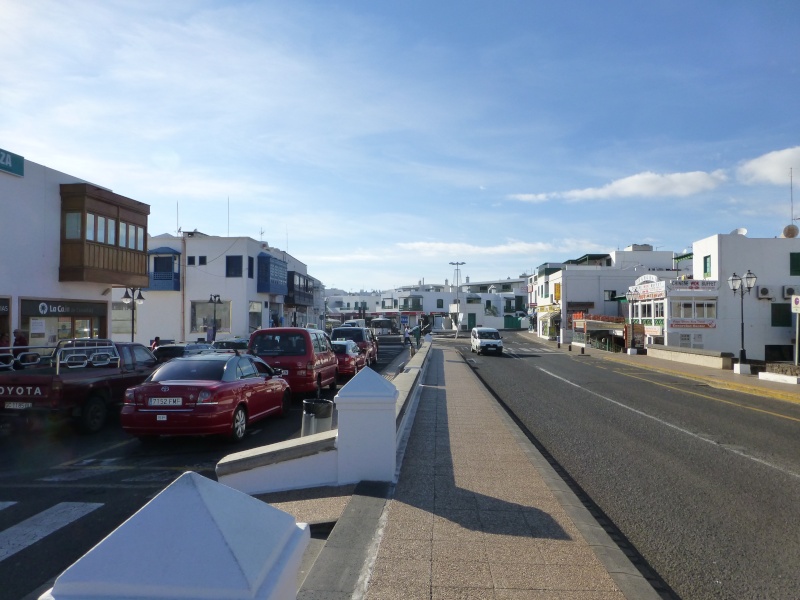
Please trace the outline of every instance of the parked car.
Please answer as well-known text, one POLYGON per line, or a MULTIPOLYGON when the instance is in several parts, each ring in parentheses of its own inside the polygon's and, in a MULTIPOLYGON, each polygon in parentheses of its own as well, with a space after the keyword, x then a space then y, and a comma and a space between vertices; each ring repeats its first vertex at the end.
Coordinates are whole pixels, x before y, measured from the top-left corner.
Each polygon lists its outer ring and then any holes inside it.
POLYGON ((212 349, 217 350, 247 350, 249 342, 249 340, 244 338, 230 338, 223 340, 216 340, 211 345, 212 349))
POLYGON ((364 352, 360 349, 356 343, 351 340, 345 340, 341 341, 334 341, 331 345, 337 357, 340 377, 350 377, 354 376, 362 369, 366 366, 366 360, 364 352))
POLYGON ((319 398, 323 387, 327 386, 332 390, 336 389, 338 374, 338 361, 327 336, 323 331, 296 327, 278 327, 258 330, 252 333, 249 342, 248 352, 260 358, 274 368, 283 370, 290 387, 295 394, 313 394, 319 398))
POLYGON ((159 363, 166 362, 176 357, 183 357, 212 351, 211 344, 203 342, 177 342, 175 343, 161 345, 155 348, 153 352, 159 363))
POLYGON ((345 326, 333 328, 330 335, 332 341, 338 341, 351 340, 355 342, 364 353, 367 367, 377 362, 379 349, 377 339, 371 329, 365 327, 345 326))
POLYGON ((162 435, 225 435, 236 441, 243 439, 250 424, 271 415, 286 416, 291 407, 291 389, 280 373, 256 357, 234 353, 207 353, 175 358, 160 366, 141 384, 126 390, 120 418, 122 428, 132 435, 144 439, 162 435))
POLYGON ((480 354, 487 351, 502 354, 503 350, 503 345, 502 338, 498 330, 494 328, 484 327, 474 327, 471 331, 471 351, 480 354))

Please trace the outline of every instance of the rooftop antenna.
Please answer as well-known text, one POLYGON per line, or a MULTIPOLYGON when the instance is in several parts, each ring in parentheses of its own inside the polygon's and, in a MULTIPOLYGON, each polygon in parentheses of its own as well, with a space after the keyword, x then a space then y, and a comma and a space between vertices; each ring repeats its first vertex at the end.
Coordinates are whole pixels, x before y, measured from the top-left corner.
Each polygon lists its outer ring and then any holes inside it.
POLYGON ((790 191, 791 213, 791 217, 790 224, 783 228, 783 237, 788 238, 796 238, 800 230, 797 225, 794 224, 794 221, 799 219, 794 217, 793 204, 793 177, 792 168, 790 168, 790 191))
POLYGON ((227 202, 227 208, 228 212, 227 219, 227 237, 230 237, 230 199, 228 195, 227 202))
POLYGON ((262 226, 262 228, 260 230, 260 241, 263 241, 263 235, 265 231, 262 226))
POLYGON ((181 228, 179 224, 179 202, 176 201, 176 215, 177 235, 178 238, 181 234, 181 228))

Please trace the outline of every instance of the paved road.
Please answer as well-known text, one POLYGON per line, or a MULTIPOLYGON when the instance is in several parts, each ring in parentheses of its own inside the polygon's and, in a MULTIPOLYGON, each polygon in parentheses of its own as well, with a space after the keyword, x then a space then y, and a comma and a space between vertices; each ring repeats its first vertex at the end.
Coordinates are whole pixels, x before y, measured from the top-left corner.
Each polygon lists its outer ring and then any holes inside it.
POLYGON ((603 511, 680 598, 688 600, 761 598, 797 599, 800 582, 800 405, 713 389, 694 382, 602 360, 599 356, 570 354, 536 342, 525 334, 505 333, 506 355, 501 357, 471 355, 466 341, 454 340, 480 376, 540 443, 603 511))
MULTIPOLYGON (((52 425, 31 434, 15 434, 0 438, 0 600, 35 599, 50 586, 52 580, 139 509, 184 471, 191 470, 215 480, 214 467, 221 457, 231 452, 294 438, 301 434, 302 402, 297 400, 288 419, 270 419, 257 423, 242 443, 234 446, 223 440, 208 438, 166 438, 147 446, 124 434, 117 421, 93 437, 78 435, 68 423, 52 425)), ((390 336, 381 343, 376 370, 383 371, 402 348, 400 336, 390 336)), ((335 392, 325 389, 325 397, 332 398, 335 392)))

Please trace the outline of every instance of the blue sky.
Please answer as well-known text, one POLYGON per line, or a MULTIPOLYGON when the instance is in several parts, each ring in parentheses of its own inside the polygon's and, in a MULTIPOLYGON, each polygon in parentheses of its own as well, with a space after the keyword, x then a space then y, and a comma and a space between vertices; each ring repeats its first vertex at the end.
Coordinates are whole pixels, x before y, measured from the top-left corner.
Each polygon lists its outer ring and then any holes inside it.
POLYGON ((751 237, 777 237, 792 218, 789 171, 800 181, 800 3, 793 0, 657 1, 301 1, 0 0, 0 148, 151 205, 150 234, 196 229, 212 235, 250 236, 289 251, 327 286, 354 291, 453 279, 452 261, 466 262, 461 273, 474 281, 518 276, 543 264, 642 243, 680 252, 697 239, 745 226, 751 237))

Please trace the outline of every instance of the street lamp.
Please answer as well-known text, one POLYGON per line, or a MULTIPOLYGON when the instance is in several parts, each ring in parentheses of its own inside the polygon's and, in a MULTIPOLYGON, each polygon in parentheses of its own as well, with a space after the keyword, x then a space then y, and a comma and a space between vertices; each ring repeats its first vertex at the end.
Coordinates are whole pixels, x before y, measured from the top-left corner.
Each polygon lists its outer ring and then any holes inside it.
POLYGON ((633 308, 633 301, 638 298, 638 294, 631 289, 633 288, 629 288, 625 295, 626 299, 628 303, 630 326, 630 331, 629 348, 632 349, 634 348, 633 321, 633 317, 634 313, 633 308))
POLYGON ((458 338, 458 334, 460 326, 459 320, 460 314, 459 288, 460 274, 460 266, 465 264, 465 262, 450 262, 449 264, 455 266, 456 297, 457 312, 456 313, 456 327, 455 338, 458 338))
POLYGON ((218 305, 222 304, 220 299, 220 295, 216 294, 211 294, 209 301, 213 306, 213 316, 212 333, 211 340, 206 339, 211 342, 215 341, 217 329, 216 310, 218 305))
POLYGON ((125 288, 125 293, 121 299, 124 304, 131 304, 131 344, 134 340, 135 314, 137 305, 141 305, 145 299, 141 292, 141 288, 125 288))
POLYGON ((745 291, 749 294, 751 290, 755 285, 757 278, 749 269, 743 278, 734 273, 728 279, 728 284, 734 294, 740 296, 741 312, 741 337, 739 361, 741 366, 746 363, 746 353, 744 343, 744 325, 743 302, 745 291))

